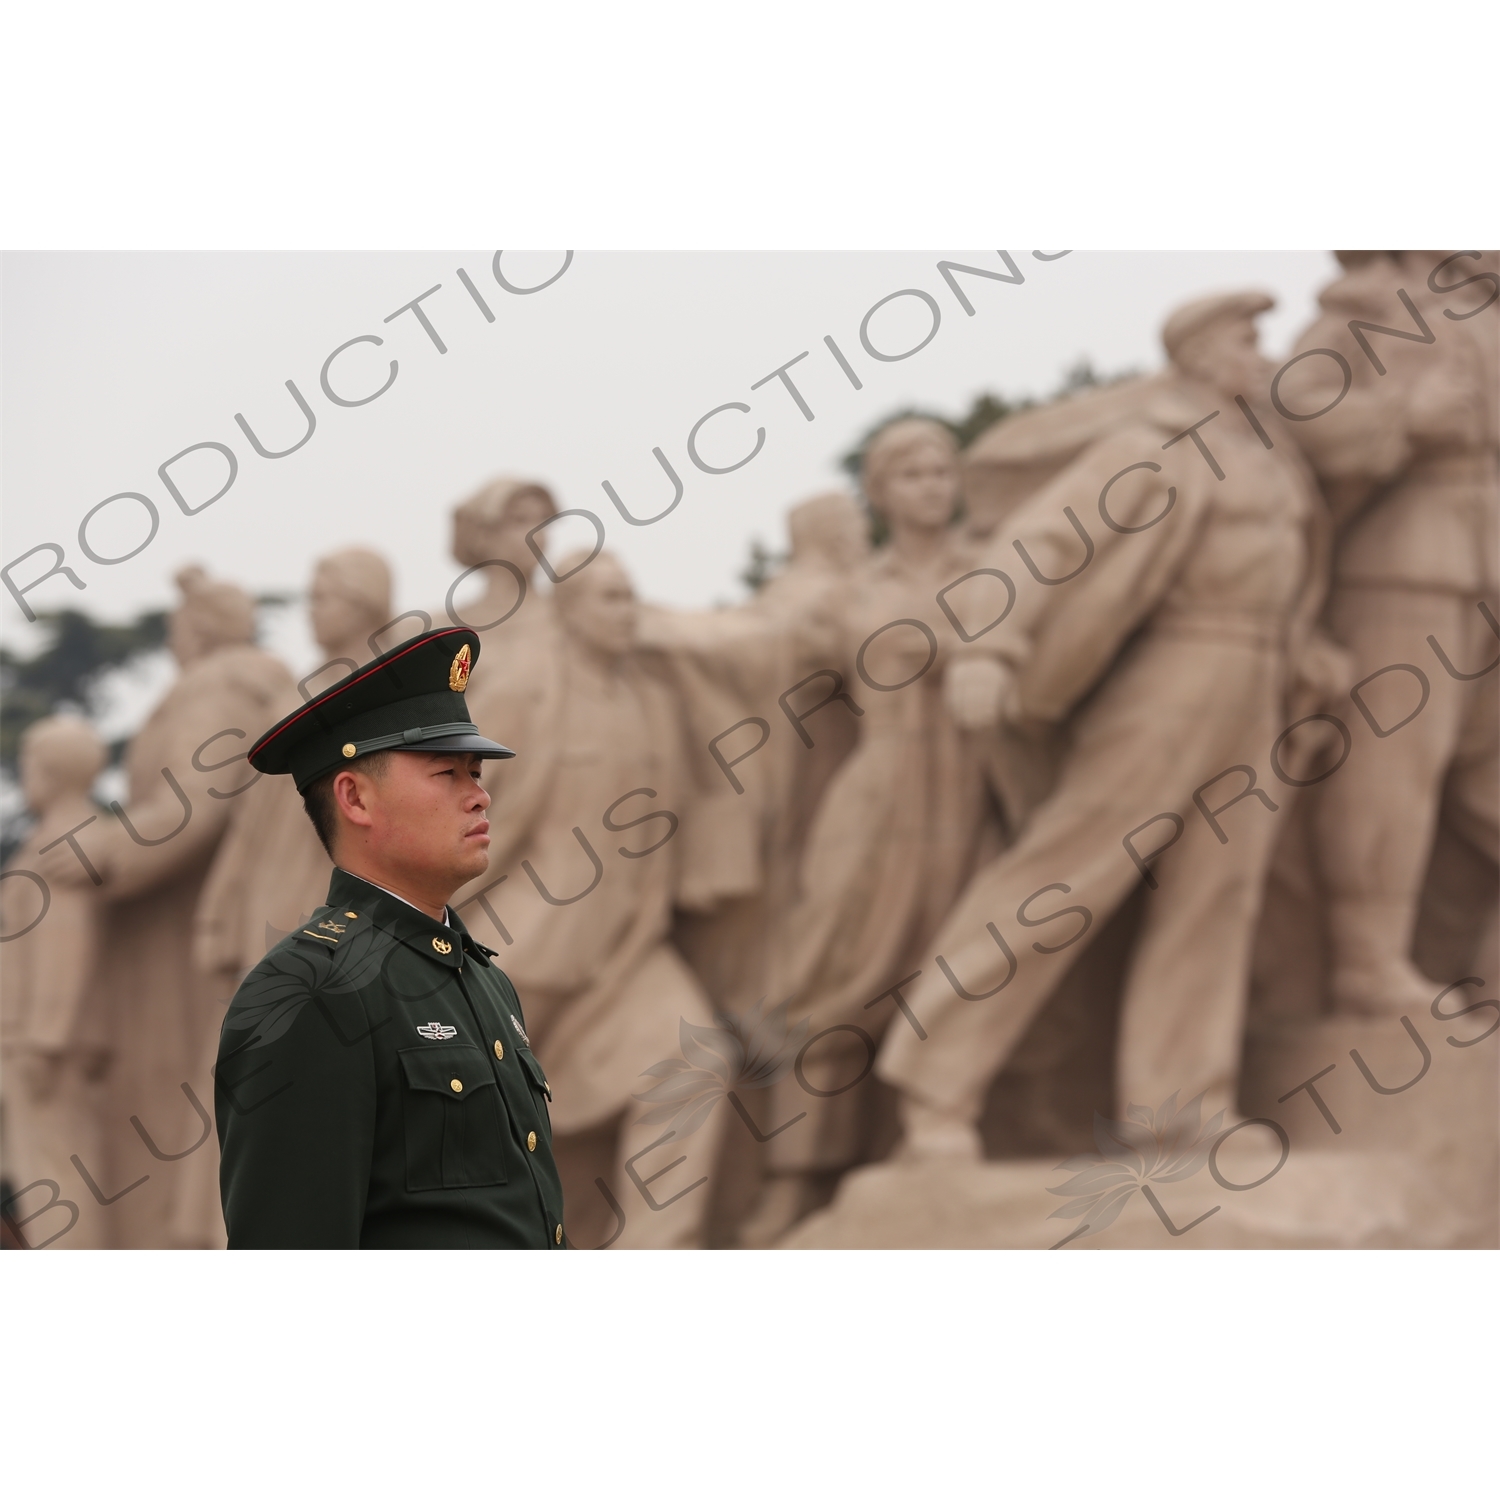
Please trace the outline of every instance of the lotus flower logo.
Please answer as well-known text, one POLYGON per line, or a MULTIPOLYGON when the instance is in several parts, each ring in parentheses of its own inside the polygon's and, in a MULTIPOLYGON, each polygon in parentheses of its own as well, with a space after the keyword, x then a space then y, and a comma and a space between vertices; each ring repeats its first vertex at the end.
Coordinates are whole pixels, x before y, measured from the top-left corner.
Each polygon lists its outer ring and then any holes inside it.
POLYGON ((807 1020, 787 1026, 787 1000, 766 1013, 763 999, 743 1016, 717 1016, 714 1026, 696 1026, 682 1019, 679 1024, 681 1057, 666 1059, 645 1070, 642 1076, 660 1080, 634 1097, 650 1107, 639 1117, 637 1124, 669 1123, 679 1139, 701 1128, 718 1102, 726 1097, 758 1139, 763 1139, 734 1091, 738 1089, 765 1089, 782 1080, 792 1068, 810 1024, 807 1020))
POLYGON ((1057 1167, 1076 1174, 1070 1180, 1047 1191, 1074 1200, 1057 1209, 1049 1218, 1078 1219, 1087 1215, 1087 1221, 1058 1245, 1107 1229, 1138 1189, 1175 1238, 1217 1211, 1217 1206, 1181 1229, 1174 1225, 1149 1184, 1179 1182, 1202 1170, 1219 1135, 1223 1117, 1222 1111, 1201 1125, 1202 1094, 1179 1108, 1176 1092, 1154 1111, 1135 1104, 1127 1106, 1125 1123, 1094 1115, 1094 1136, 1098 1151, 1074 1156, 1057 1167))

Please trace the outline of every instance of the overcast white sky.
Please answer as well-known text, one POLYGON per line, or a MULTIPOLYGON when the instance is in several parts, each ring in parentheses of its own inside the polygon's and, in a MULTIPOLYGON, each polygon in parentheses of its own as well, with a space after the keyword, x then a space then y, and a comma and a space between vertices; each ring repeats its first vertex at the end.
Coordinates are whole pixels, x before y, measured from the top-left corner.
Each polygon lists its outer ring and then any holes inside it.
MULTIPOLYGON (((783 547, 786 507, 838 478, 837 459, 879 417, 909 404, 958 415, 985 389, 1011 396, 1048 393, 1081 355, 1105 373, 1159 364, 1158 328, 1173 306, 1209 291, 1259 285, 1279 299, 1261 326, 1268 351, 1285 352, 1336 267, 1325 252, 1077 253, 1047 264, 1017 249, 1024 286, 962 278, 977 313, 966 316, 936 268, 943 257, 1000 269, 994 250, 901 253, 579 253, 556 283, 530 296, 510 295, 495 282, 489 253, 11 253, 3 262, 3 562, 46 540, 60 543, 87 589, 53 578, 27 597, 36 609, 74 606, 111 619, 173 602, 172 572, 192 560, 258 591, 300 591, 318 554, 354 542, 375 546, 394 562, 397 608, 438 606, 458 569, 448 554, 450 508, 493 474, 542 477, 565 505, 595 511, 646 597, 686 606, 733 600, 752 538, 783 547), (123 490, 149 495, 161 515, 159 535, 140 555, 111 567, 91 563, 79 552, 78 525, 90 507, 123 490), (860 349, 860 320, 879 299, 907 287, 928 291, 942 310, 938 333, 912 358, 881 364, 860 349), (166 458, 207 439, 229 445, 240 459, 238 478, 224 498, 190 518, 177 509, 156 471, 166 458), (395 357, 401 370, 387 394, 358 409, 337 408, 319 389, 319 370, 331 350, 361 333, 383 336, 385 346, 355 345, 331 377, 349 395, 375 389, 395 357), (688 430, 709 409, 732 400, 750 405, 705 427, 699 451, 712 464, 739 458, 764 426, 764 449, 742 470, 718 477, 695 470, 685 453, 688 430), (680 508, 655 526, 625 526, 601 489, 608 479, 638 514, 654 514, 670 495, 651 448, 660 445, 687 486, 680 508), (317 413, 317 432, 302 450, 276 462, 256 457, 233 418, 242 411, 268 447, 285 447, 305 430, 283 383, 292 378, 317 413), (752 392, 751 384, 807 349, 792 375, 816 415, 808 423, 777 380, 752 392), (387 326, 385 316, 439 283, 423 305, 449 350, 441 355, 409 312, 387 326), (822 345, 832 334, 865 383, 855 392, 822 345), (463 266, 495 314, 488 324, 455 274, 463 266)), ((931 324, 925 305, 909 296, 886 306, 869 325, 872 339, 887 351, 909 347, 931 324)), ((124 500, 97 517, 88 538, 103 556, 126 552, 146 535, 143 509, 124 500)), ((199 452, 173 470, 192 502, 222 484, 223 460, 199 452)), ((508 253, 501 267, 517 285, 545 280, 562 255, 508 253)), ((272 642, 300 667, 317 660, 296 611, 272 642)), ((0 640, 23 647, 32 637, 13 600, 0 594, 0 640)), ((17 571, 20 582, 37 575, 40 556, 17 571)))

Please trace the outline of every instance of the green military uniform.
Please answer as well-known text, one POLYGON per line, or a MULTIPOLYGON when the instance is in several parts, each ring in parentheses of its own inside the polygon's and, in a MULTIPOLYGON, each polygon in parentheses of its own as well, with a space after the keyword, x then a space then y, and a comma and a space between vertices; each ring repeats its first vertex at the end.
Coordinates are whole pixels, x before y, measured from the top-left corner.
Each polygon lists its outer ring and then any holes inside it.
MULTIPOLYGON (((552 1156, 546 1076, 530 1048, 516 990, 450 909, 445 923, 341 868, 333 874, 328 904, 266 954, 237 990, 223 1025, 215 1083, 222 1203, 231 1248, 558 1248, 564 1244, 562 1189, 552 1156)), ((256 769, 292 772, 300 788, 373 748, 464 750, 493 757, 511 753, 474 733, 461 695, 479 644, 473 631, 434 631, 379 658, 269 731, 249 754, 256 769)))

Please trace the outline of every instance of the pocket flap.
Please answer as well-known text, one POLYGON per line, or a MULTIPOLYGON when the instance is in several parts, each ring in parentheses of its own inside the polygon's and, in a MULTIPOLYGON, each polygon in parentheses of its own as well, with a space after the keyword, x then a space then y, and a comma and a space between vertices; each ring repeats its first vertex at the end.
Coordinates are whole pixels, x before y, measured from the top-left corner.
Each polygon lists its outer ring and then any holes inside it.
POLYGON ((521 1048, 517 1051, 523 1066, 534 1084, 543 1091, 550 1103, 552 1097, 552 1092, 540 1063, 529 1049, 521 1048))
POLYGON ((436 1092, 455 1102, 461 1102, 486 1086, 495 1088, 496 1082, 487 1058, 478 1048, 465 1044, 435 1044, 398 1051, 408 1088, 436 1092))

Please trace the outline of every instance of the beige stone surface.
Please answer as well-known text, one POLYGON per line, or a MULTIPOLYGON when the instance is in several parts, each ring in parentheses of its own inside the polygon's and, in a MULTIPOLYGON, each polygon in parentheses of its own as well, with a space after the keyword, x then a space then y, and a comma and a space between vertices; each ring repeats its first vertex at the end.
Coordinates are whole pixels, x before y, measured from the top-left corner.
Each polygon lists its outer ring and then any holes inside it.
MULTIPOLYGON (((1141 1194, 1136 1194, 1109 1229, 1061 1247, 1066 1252, 1085 1249, 1114 1250, 1496 1248, 1494 1220, 1456 1211, 1432 1190, 1424 1160, 1415 1154, 1369 1152, 1341 1154, 1311 1151, 1293 1154, 1279 1173, 1264 1185, 1242 1193, 1226 1192, 1205 1174, 1161 1189, 1158 1197, 1176 1229, 1212 1214, 1185 1233, 1174 1237, 1141 1194)), ((1077 1225, 1049 1218, 1060 1200, 1048 1192, 1062 1177, 1049 1162, 941 1163, 880 1163, 847 1174, 832 1205, 805 1220, 779 1243, 782 1249, 1051 1249, 1077 1225)))
MULTIPOLYGON (((11 1212, 15 1220, 42 1214, 30 1237, 35 1244, 64 1227, 63 1211, 44 1212, 52 1191, 37 1184, 72 1184, 71 1156, 77 1152, 97 1162, 103 1118, 104 1076, 111 1060, 110 1039, 98 992, 91 984, 105 910, 93 883, 61 886, 51 894, 43 922, 31 926, 41 906, 40 890, 24 877, 0 885, 0 912, 6 932, 23 934, 6 945, 0 997, 0 1054, 3 1119, 0 1156, 10 1188, 21 1197, 11 1212)), ((56 717, 35 722, 23 736, 20 752, 21 786, 37 823, 6 866, 11 870, 31 869, 41 850, 97 819, 98 811, 88 794, 107 756, 96 730, 83 719, 56 717)), ((65 1249, 102 1248, 107 1242, 107 1227, 96 1204, 84 1202, 77 1224, 60 1242, 65 1249)))

